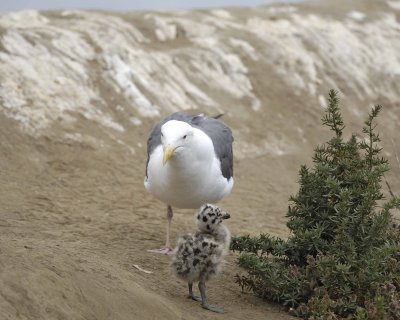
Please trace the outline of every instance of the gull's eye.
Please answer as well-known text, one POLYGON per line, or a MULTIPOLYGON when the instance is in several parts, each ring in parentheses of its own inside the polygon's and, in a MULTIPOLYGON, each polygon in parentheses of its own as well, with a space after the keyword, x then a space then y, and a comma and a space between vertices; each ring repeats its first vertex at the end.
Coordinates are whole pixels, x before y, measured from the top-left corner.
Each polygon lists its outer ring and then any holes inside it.
POLYGON ((185 135, 184 134, 183 139, 186 139, 187 137, 187 135, 185 135))

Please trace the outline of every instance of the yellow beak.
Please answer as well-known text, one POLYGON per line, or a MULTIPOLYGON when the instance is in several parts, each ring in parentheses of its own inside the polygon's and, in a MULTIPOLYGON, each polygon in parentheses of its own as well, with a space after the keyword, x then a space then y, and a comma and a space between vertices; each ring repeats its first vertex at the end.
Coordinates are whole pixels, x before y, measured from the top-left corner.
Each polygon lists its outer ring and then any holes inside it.
POLYGON ((171 146, 167 146, 164 148, 163 161, 163 165, 165 165, 172 155, 174 151, 174 150, 171 146))

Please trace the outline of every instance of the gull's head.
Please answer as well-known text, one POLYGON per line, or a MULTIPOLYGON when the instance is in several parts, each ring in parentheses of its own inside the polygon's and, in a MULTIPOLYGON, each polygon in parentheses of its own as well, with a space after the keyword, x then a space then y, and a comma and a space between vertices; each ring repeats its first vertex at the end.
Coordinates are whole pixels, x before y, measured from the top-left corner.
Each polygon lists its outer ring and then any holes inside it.
POLYGON ((163 161, 164 166, 170 158, 186 149, 193 137, 194 131, 192 126, 185 122, 181 121, 174 120, 170 120, 164 124, 161 128, 161 140, 164 152, 163 161))

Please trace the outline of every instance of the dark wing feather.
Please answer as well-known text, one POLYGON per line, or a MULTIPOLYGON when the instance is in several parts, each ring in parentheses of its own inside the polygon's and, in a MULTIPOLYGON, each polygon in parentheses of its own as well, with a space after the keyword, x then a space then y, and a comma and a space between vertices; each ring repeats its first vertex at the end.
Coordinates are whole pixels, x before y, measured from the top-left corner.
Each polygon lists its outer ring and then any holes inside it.
POLYGON ((198 128, 205 132, 211 139, 213 143, 216 156, 217 156, 220 161, 221 165, 221 170, 224 177, 229 180, 233 175, 233 153, 232 148, 233 138, 231 130, 224 123, 219 120, 215 118, 211 118, 203 116, 194 116, 191 122, 193 126, 198 128))
POLYGON ((221 163, 221 169, 223 176, 229 180, 233 175, 233 155, 232 148, 233 138, 231 130, 223 123, 215 118, 211 118, 200 115, 188 115, 182 112, 177 112, 168 116, 155 125, 150 134, 147 143, 147 153, 148 157, 146 165, 146 178, 147 176, 147 167, 151 154, 157 146, 161 144, 161 127, 168 121, 173 120, 184 121, 206 133, 211 139, 213 143, 216 156, 218 157, 221 163))

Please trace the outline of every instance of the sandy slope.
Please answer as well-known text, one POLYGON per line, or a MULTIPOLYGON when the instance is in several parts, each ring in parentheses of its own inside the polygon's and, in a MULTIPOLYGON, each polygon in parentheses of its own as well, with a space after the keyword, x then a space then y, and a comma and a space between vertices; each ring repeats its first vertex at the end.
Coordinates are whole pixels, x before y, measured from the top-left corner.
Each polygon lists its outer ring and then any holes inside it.
MULTIPOLYGON (((7 158, 2 160, 0 199, 1 207, 1 247, 0 274, 1 288, 0 311, 3 319, 212 319, 222 317, 203 311, 198 304, 185 298, 186 286, 170 276, 169 257, 147 253, 146 249, 160 245, 164 235, 164 207, 144 192, 142 185, 142 154, 138 159, 127 157, 123 148, 113 148, 112 152, 92 149, 78 144, 66 144, 44 139, 33 139, 18 133, 15 123, 2 117, 2 136, 1 149, 7 158), (135 264, 154 273, 148 274, 136 270, 135 264)), ((210 300, 226 307, 228 319, 243 319, 247 314, 259 319, 268 313, 279 319, 288 319, 286 315, 279 312, 279 308, 268 305, 250 295, 241 293, 239 288, 234 282, 234 275, 239 271, 231 255, 221 276, 209 285, 210 300)), ((236 207, 233 194, 231 200, 226 200, 225 207, 232 211, 231 229, 235 232, 257 230, 258 226, 250 226, 251 217, 242 213, 243 207, 236 207)), ((193 229, 192 211, 177 211, 174 222, 174 235, 193 229)), ((249 195, 254 203, 243 211, 257 216, 263 212, 253 212, 256 208, 267 211, 259 194, 249 195)), ((268 222, 268 229, 283 233, 282 218, 274 213, 276 221, 268 222)), ((241 164, 237 164, 238 178, 243 169, 241 164)), ((243 197, 236 196, 236 203, 243 201, 243 197)), ((260 219, 261 224, 272 220, 260 219)))
MULTIPOLYGON (((386 178, 395 193, 400 194, 400 169, 395 155, 400 153, 398 133, 400 115, 398 90, 399 46, 399 24, 395 1, 345 1, 342 6, 312 3, 301 6, 275 6, 258 9, 136 14, 81 12, 14 13, 0 18, 0 319, 290 319, 288 315, 275 306, 242 292, 234 282, 235 275, 242 272, 235 264, 235 255, 231 254, 220 277, 209 284, 210 301, 225 307, 226 315, 212 314, 186 298, 186 285, 171 277, 168 257, 147 253, 146 249, 157 247, 163 242, 165 207, 146 193, 143 187, 146 136, 156 120, 174 110, 194 109, 212 114, 225 111, 224 121, 233 128, 235 139, 235 188, 231 195, 220 204, 233 215, 228 224, 233 234, 268 232, 278 236, 286 237, 285 216, 289 195, 296 192, 297 172, 301 163, 310 163, 313 147, 327 140, 329 133, 320 126, 322 97, 333 84, 340 88, 349 132, 359 130, 371 103, 381 102, 385 107, 379 122, 384 149, 394 169, 386 178), (375 41, 381 46, 368 51, 368 44, 375 41), (367 14, 361 21, 359 14, 348 14, 353 10, 367 14), (148 274, 136 269, 134 264, 153 273, 148 274), (144 79, 149 80, 155 89, 151 91, 144 79), (344 45, 335 52, 333 44, 344 45)), ((173 237, 193 229, 193 211, 177 210, 173 221, 173 237)))

